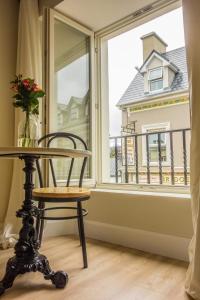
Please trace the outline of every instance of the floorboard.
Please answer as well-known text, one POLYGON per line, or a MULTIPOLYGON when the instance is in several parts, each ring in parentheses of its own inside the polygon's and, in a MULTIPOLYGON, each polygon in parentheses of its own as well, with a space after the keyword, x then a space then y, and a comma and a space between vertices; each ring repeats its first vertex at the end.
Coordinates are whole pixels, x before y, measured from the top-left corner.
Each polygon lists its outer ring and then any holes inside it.
MULTIPOLYGON (((44 241, 42 248, 40 252, 47 256, 53 269, 66 271, 69 276, 69 282, 65 289, 61 290, 54 288, 49 281, 45 281, 40 273, 32 273, 20 276, 16 279, 12 288, 6 291, 2 298, 4 300, 10 299, 31 300, 124 300, 187 300, 191 299, 184 293, 184 283, 187 267, 187 263, 127 248, 89 239, 87 243, 88 251, 89 265, 89 269, 82 269, 82 257, 81 250, 78 239, 72 236, 68 237, 59 237, 49 238, 44 241)), ((7 258, 11 256, 13 252, 12 248, 7 250, 2 250, 0 258, 0 275, 3 275, 7 258)))

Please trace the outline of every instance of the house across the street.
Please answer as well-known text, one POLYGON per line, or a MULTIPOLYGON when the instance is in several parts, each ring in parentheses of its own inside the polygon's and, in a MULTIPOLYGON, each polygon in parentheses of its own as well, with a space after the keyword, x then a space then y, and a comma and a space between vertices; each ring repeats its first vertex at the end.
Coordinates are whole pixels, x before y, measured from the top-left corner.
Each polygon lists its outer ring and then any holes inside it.
POLYGON ((143 45, 143 63, 141 67, 137 69, 137 73, 117 104, 122 113, 122 136, 129 136, 125 139, 121 139, 122 157, 122 166, 120 170, 121 182, 134 182, 137 169, 140 182, 145 182, 147 177, 151 176, 150 181, 156 183, 162 182, 163 183, 170 184, 173 178, 173 184, 183 184, 189 181, 189 154, 190 131, 185 129, 190 128, 190 118, 187 65, 185 47, 167 51, 167 45, 159 35, 154 32, 152 32, 141 37, 143 45), (136 142, 135 135, 137 135, 137 146, 136 142), (151 175, 147 174, 151 171, 151 175))

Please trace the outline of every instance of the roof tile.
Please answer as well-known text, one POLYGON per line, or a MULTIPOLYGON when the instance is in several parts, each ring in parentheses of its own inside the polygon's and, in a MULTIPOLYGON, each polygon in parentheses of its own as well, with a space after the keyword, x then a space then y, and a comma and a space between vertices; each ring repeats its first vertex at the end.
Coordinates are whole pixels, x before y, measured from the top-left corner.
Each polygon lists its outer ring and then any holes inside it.
MULTIPOLYGON (((165 53, 161 55, 168 60, 173 64, 179 69, 179 71, 175 76, 170 88, 166 91, 163 91, 159 93, 159 94, 163 96, 169 93, 176 91, 180 91, 188 89, 188 74, 187 67, 186 54, 185 47, 180 47, 182 48, 175 49, 165 53)), ((144 79, 142 75, 138 72, 124 93, 117 104, 118 106, 145 101, 143 102, 150 100, 149 94, 145 94, 144 91, 144 79)))

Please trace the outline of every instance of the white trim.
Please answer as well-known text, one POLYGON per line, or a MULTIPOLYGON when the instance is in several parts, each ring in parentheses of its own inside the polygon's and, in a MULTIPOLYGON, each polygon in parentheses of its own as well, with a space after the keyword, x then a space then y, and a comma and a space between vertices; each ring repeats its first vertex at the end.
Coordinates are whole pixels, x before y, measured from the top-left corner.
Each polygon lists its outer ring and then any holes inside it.
POLYGON ((191 200, 191 196, 189 192, 190 191, 183 191, 178 190, 176 193, 173 191, 167 190, 169 191, 157 190, 159 191, 148 190, 144 191, 138 190, 122 190, 109 188, 104 187, 101 188, 96 188, 91 190, 92 194, 93 192, 98 193, 107 193, 127 195, 136 195, 144 197, 149 197, 149 196, 153 197, 166 198, 171 198, 186 199, 191 200))
POLYGON ((175 236, 162 234, 154 232, 147 231, 126 227, 114 225, 92 221, 86 220, 85 222, 86 236, 95 239, 108 242, 114 244, 120 245, 160 255, 185 261, 188 261, 188 246, 191 239, 175 236))
POLYGON ((44 237, 51 237, 58 236, 62 235, 75 234, 76 230, 76 222, 73 220, 69 220, 61 221, 55 220, 53 221, 46 221, 44 229, 44 237))
POLYGON ((190 190, 189 186, 177 185, 178 186, 166 185, 162 185, 156 184, 158 185, 148 184, 138 184, 112 183, 100 183, 102 184, 97 184, 96 187, 95 191, 115 191, 123 194, 124 193, 130 192, 135 193, 140 192, 144 194, 144 196, 146 192, 153 192, 155 195, 161 193, 170 193, 172 196, 176 194, 185 194, 190 195, 190 190))
MULTIPOLYGON (((95 184, 96 184, 95 180, 90 178, 84 178, 83 181, 83 186, 89 188, 94 188, 95 184)), ((70 181, 70 185, 73 186, 78 186, 79 184, 79 180, 75 179, 71 179, 70 181)), ((65 186, 66 184, 66 180, 58 180, 56 181, 59 186, 65 186)))
POLYGON ((149 85, 149 94, 153 94, 162 92, 164 89, 163 87, 164 83, 164 79, 162 78, 158 78, 160 79, 150 80, 148 81, 149 85), (162 88, 151 90, 151 84, 155 82, 159 82, 157 81, 162 81, 162 88))
POLYGON ((84 26, 76 21, 75 21, 72 19, 66 16, 58 11, 54 9, 49 9, 52 11, 55 18, 63 22, 76 29, 89 36, 92 36, 93 35, 93 31, 85 26, 84 26))
POLYGON ((164 78, 163 77, 163 66, 161 66, 151 69, 148 70, 148 80, 151 81, 158 79, 164 78), (151 77, 151 73, 157 70, 161 70, 160 74, 161 72, 160 76, 158 76, 154 78, 149 78, 151 77))
MULTIPOLYGON (((105 109, 108 105, 108 91, 102 81, 104 80, 105 85, 106 71, 107 66, 105 54, 106 50, 107 42, 110 39, 149 21, 156 17, 168 12, 181 6, 181 0, 159 0, 154 2, 151 4, 146 6, 124 18, 99 31, 95 32, 96 72, 96 96, 97 102, 96 106, 97 110, 96 115, 97 123, 96 136, 97 158, 96 163, 97 183, 100 184, 106 181, 106 177, 108 177, 108 173, 105 169, 106 163, 108 166, 108 160, 104 157, 109 153, 108 148, 106 151, 106 143, 108 143, 108 136, 106 136, 104 132, 105 127, 109 120, 109 116, 106 117, 105 111, 109 111, 105 109), (102 164, 102 158, 104 158, 104 162, 102 164)), ((108 132, 108 126, 107 128, 107 134, 108 132)))
POLYGON ((118 35, 134 28, 144 23, 144 18, 146 19, 145 22, 147 22, 153 19, 154 18, 173 10, 178 8, 181 6, 182 2, 181 0, 156 0, 150 4, 145 6, 138 10, 133 12, 128 16, 113 23, 113 24, 106 26, 106 27, 95 32, 95 36, 99 38, 107 37, 108 38, 112 38, 118 35))
MULTIPOLYGON (((91 160, 91 181, 95 181, 96 166, 95 165, 96 157, 95 153, 96 137, 95 127, 96 129, 95 110, 95 99, 94 68, 94 32, 86 27, 73 20, 66 16, 52 9, 47 9, 47 26, 46 24, 48 34, 46 43, 46 47, 45 51, 46 55, 45 61, 46 59, 46 88, 47 92, 46 101, 46 116, 47 124, 44 133, 49 133, 51 130, 50 118, 51 112, 53 112, 54 92, 54 20, 56 19, 81 32, 88 36, 90 39, 90 50, 89 54, 90 59, 89 66, 90 72, 89 76, 90 84, 90 141, 90 148, 93 149, 93 156, 91 160)), ((48 168, 47 171, 48 174, 48 168)))
POLYGON ((104 181, 108 181, 110 177, 110 171, 109 167, 110 162, 109 143, 110 143, 109 138, 109 113, 103 113, 105 112, 109 112, 109 107, 108 78, 108 42, 106 38, 102 40, 96 40, 100 43, 100 47, 96 57, 97 73, 97 90, 98 108, 97 113, 98 127, 99 131, 97 133, 97 141, 96 145, 98 146, 98 156, 96 168, 98 175, 97 174, 98 181, 103 179, 104 181))
MULTIPOLYGON (((189 94, 188 90, 184 90, 182 91, 170 92, 162 93, 162 95, 160 94, 153 94, 148 95, 148 100, 147 98, 143 98, 139 100, 141 101, 127 103, 121 104, 117 106, 121 109, 130 108, 133 106, 141 105, 147 103, 151 104, 155 102, 159 99, 160 100, 161 95, 162 97, 161 101, 164 101, 170 99, 174 99, 178 97, 182 98, 180 97, 188 96, 189 98, 189 94)), ((189 102, 187 102, 182 103, 185 104, 189 102)), ((177 103, 176 105, 178 105, 177 103)))
MULTIPOLYGON (((190 239, 181 237, 157 233, 156 232, 146 231, 138 229, 121 226, 98 222, 95 221, 85 220, 85 231, 86 237, 92 238, 98 240, 104 241, 109 243, 140 250, 147 252, 164 256, 185 261, 188 261, 188 247, 190 239)), ((48 221, 48 224, 46 224, 44 233, 44 237, 53 237, 55 236, 76 234, 78 233, 76 220, 68 220, 66 221, 48 221)))
POLYGON ((141 73, 144 73, 148 71, 147 67, 151 61, 153 57, 155 57, 159 60, 163 62, 162 68, 163 67, 167 66, 169 67, 176 73, 178 70, 178 68, 170 63, 170 62, 163 57, 159 54, 155 52, 154 51, 145 63, 140 70, 141 73))

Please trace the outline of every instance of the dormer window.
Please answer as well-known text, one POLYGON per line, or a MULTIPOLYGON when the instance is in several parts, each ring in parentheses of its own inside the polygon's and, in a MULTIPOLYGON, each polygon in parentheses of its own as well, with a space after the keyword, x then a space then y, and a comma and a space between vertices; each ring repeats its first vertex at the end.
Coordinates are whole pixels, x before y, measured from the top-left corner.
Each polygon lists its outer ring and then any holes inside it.
POLYGON ((161 67, 157 68, 156 68, 149 70, 149 74, 148 78, 149 82, 149 91, 151 92, 158 91, 163 89, 163 68, 161 67))

